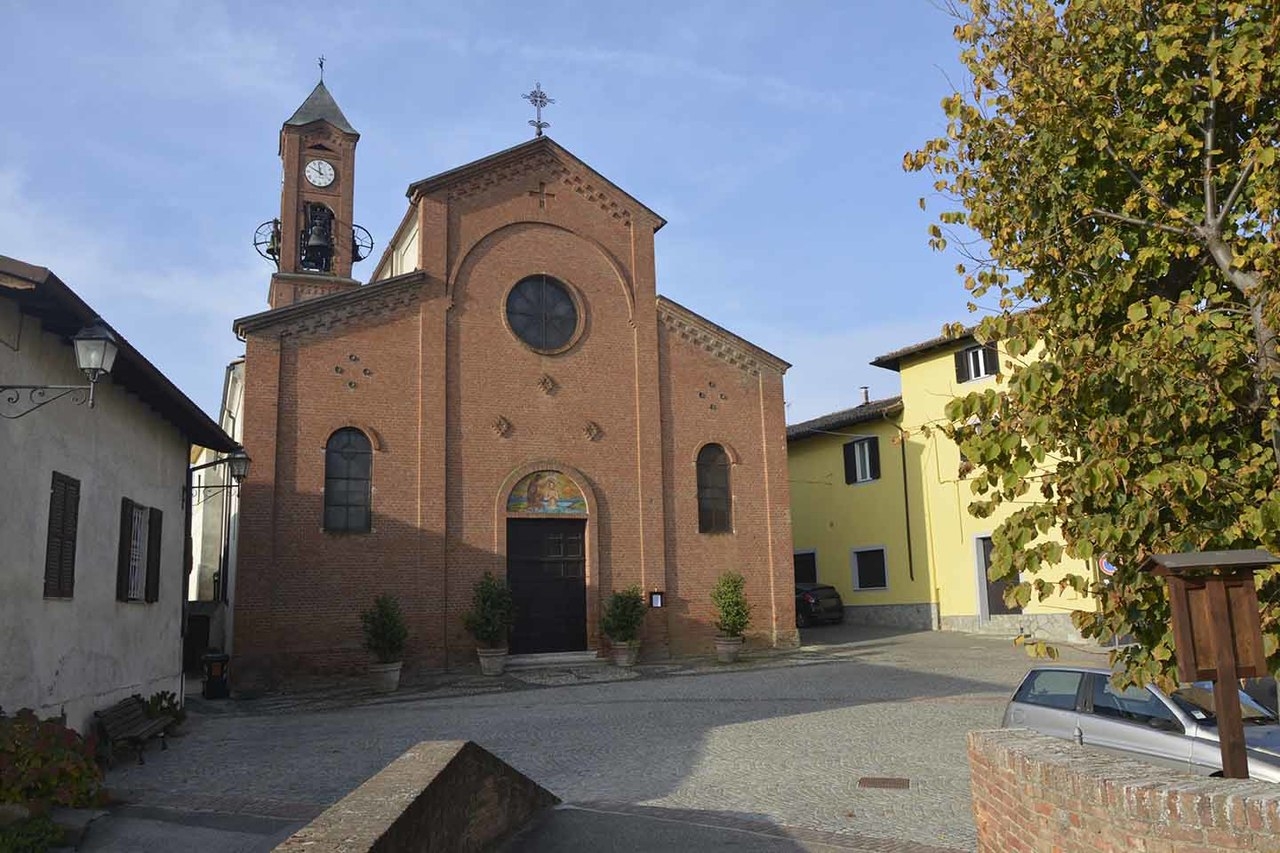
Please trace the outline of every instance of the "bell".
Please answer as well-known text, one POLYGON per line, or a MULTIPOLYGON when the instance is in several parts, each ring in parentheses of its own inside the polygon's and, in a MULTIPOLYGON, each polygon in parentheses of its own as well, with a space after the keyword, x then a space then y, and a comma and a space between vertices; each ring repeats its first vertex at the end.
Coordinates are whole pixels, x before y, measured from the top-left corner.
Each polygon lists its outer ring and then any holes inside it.
POLYGON ((310 233, 307 242, 307 248, 309 249, 325 247, 329 247, 329 240, 323 228, 319 225, 315 225, 310 229, 310 233))

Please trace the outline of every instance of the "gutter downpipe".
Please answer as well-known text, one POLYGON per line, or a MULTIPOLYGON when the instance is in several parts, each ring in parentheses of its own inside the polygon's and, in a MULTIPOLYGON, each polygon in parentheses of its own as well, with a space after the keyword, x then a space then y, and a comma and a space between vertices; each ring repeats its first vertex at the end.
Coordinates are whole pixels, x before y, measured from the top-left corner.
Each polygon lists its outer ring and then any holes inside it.
POLYGON ((910 515, 908 472, 906 454, 906 431, 889 417, 888 413, 883 413, 882 418, 899 432, 899 439, 901 466, 903 481, 904 515, 908 563, 909 579, 915 581, 910 515))
MULTIPOLYGON (((908 564, 909 580, 915 581, 914 562, 910 513, 908 468, 906 454, 906 431, 898 424, 891 419, 888 413, 883 413, 882 418, 899 432, 900 457, 903 482, 903 504, 908 564)), ((940 630, 940 603, 934 595, 935 591, 931 585, 929 592, 932 609, 931 621, 933 630, 940 630)))

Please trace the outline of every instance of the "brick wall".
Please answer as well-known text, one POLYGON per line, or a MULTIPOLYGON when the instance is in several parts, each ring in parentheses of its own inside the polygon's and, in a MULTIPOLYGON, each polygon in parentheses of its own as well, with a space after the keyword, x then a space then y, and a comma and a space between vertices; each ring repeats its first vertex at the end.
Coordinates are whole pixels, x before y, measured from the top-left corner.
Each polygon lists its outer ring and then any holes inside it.
POLYGON ((687 654, 705 650, 716 633, 710 592, 719 574, 738 570, 746 579, 745 591, 753 609, 746 637, 751 646, 797 645, 798 635, 794 626, 794 593, 781 376, 765 369, 753 374, 728 363, 699 346, 690 331, 663 322, 659 330, 665 471, 664 492, 667 497, 666 538, 666 582, 673 606, 669 612, 673 652, 687 654), (732 534, 705 534, 698 531, 696 460, 701 447, 710 442, 721 444, 729 454, 732 534))
POLYGON ((1221 851, 1280 851, 1280 789, 1272 783, 1190 776, 1022 730, 974 731, 969 736, 973 807, 980 853, 1009 853, 1013 851, 1071 853, 1217 853, 1221 851))

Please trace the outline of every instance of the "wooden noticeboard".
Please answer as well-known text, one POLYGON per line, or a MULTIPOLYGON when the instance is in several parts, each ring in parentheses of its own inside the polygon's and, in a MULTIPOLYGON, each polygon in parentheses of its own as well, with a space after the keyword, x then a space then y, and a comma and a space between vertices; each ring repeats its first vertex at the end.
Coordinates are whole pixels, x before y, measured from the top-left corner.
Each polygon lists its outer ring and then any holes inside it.
POLYGON ((1269 675, 1262 643, 1258 602, 1252 572, 1247 575, 1234 577, 1191 577, 1167 576, 1179 680, 1186 682, 1224 678, 1255 678, 1269 675), (1232 646, 1235 673, 1218 673, 1214 641, 1232 646))

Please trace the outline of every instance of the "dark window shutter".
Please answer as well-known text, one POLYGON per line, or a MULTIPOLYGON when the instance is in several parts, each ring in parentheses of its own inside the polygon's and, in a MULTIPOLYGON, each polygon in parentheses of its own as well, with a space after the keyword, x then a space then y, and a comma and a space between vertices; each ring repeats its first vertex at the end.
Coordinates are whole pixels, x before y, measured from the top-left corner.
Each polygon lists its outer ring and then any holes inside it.
POLYGON ((999 371, 999 362, 997 348, 993 345, 987 345, 983 347, 983 362, 985 375, 996 375, 999 371))
POLYGON ((149 511, 146 575, 145 586, 145 602, 156 602, 159 598, 159 591, 161 556, 162 511, 152 507, 149 511))
POLYGON ((967 350, 962 349, 954 354, 956 382, 965 382, 970 379, 967 356, 967 350))
POLYGON ((133 502, 127 498, 122 498, 121 509, 120 535, 118 555, 116 599, 122 601, 128 601, 129 577, 130 547, 132 529, 133 502))
POLYGON ((55 471, 52 476, 49 511, 44 582, 44 597, 61 597, 61 570, 63 558, 67 479, 55 471))
POLYGON ((870 464, 869 477, 870 480, 876 480, 880 478, 880 457, 878 443, 878 437, 872 437, 866 440, 868 443, 868 456, 870 464))
POLYGON ((856 469, 856 451, 857 441, 852 441, 847 443, 843 446, 844 478, 846 484, 851 484, 857 482, 856 469))
POLYGON ((77 543, 78 523, 78 509, 80 482, 72 478, 62 477, 66 484, 63 514, 61 557, 59 569, 59 594, 63 597, 72 598, 74 591, 75 563, 77 543))

